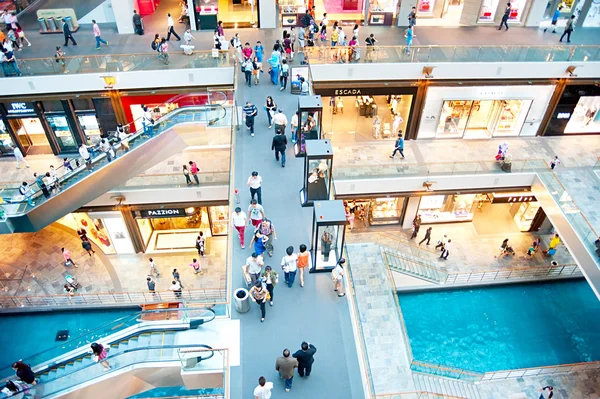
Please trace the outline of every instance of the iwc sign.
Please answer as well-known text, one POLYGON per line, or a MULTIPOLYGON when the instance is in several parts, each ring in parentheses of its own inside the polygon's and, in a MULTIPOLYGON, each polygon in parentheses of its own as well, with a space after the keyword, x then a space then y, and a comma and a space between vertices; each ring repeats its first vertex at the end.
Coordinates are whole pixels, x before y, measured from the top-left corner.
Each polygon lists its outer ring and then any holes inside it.
POLYGON ((150 218, 171 217, 185 217, 185 209, 169 208, 164 209, 159 209, 141 210, 140 213, 143 218, 150 218))

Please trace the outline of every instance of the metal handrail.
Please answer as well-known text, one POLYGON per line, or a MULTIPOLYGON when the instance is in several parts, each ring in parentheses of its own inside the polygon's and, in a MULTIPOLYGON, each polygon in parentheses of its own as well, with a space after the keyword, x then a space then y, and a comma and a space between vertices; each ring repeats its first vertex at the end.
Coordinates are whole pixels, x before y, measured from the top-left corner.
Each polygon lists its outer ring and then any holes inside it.
POLYGON ((449 273, 443 284, 455 284, 460 279, 460 283, 480 282, 484 281, 507 280, 513 278, 523 278, 526 274, 528 278, 533 276, 538 277, 541 275, 556 277, 565 275, 569 276, 576 275, 583 275, 577 264, 564 264, 566 265, 550 266, 535 266, 527 268, 513 268, 494 270, 486 270, 478 272, 460 273, 449 273), (485 277, 489 274, 494 276, 491 280, 485 277), (513 277, 512 273, 520 273, 520 275, 513 277), (558 274, 551 274, 552 272, 558 270, 558 274))
POLYGON ((376 233, 376 234, 385 238, 389 238, 389 239, 401 242, 404 245, 414 248, 419 251, 426 252, 433 254, 437 254, 439 253, 426 247, 422 247, 413 243, 412 241, 401 236, 393 234, 389 231, 380 231, 376 233))
POLYGON ((576 371, 581 371, 591 369, 600 369, 600 361, 596 361, 592 362, 585 362, 566 364, 525 368, 510 370, 505 370, 489 372, 484 373, 482 380, 493 380, 513 378, 518 378, 522 376, 551 375, 561 373, 570 372, 576 369, 576 371), (545 372, 545 370, 552 370, 552 372, 545 372), (506 374, 502 375, 495 376, 498 374, 506 374), (568 370, 562 370, 566 368, 568 370), (536 373, 533 371, 539 371, 536 373), (512 375, 517 374, 519 375, 512 375))
POLYGON ((465 374, 477 377, 483 377, 484 373, 468 370, 460 368, 446 366, 439 364, 415 360, 413 359, 411 362, 411 366, 413 365, 423 367, 430 368, 438 370, 451 372, 461 374, 459 375, 465 374))
POLYGON ((457 396, 438 393, 427 391, 408 391, 406 392, 397 392, 381 394, 377 394, 374 399, 387 399, 385 398, 394 399, 419 399, 423 398, 427 399, 431 397, 433 398, 450 399, 469 399, 462 396, 457 396))
POLYGON ((229 304, 229 300, 226 288, 211 288, 205 289, 183 290, 180 296, 170 291, 160 292, 158 291, 153 293, 149 291, 112 293, 103 292, 97 293, 79 293, 73 296, 65 294, 42 296, 24 296, 0 297, 0 309, 23 308, 64 307, 70 307, 86 305, 113 305, 118 304, 123 305, 127 304, 136 305, 172 301, 186 301, 189 303, 212 304, 229 304))
MULTIPOLYGON (((390 253, 386 251, 387 255, 398 258, 402 259, 405 261, 410 262, 416 264, 421 267, 424 267, 437 273, 444 274, 448 274, 445 271, 435 266, 430 265, 411 259, 402 256, 402 253, 390 253)), ((388 264, 389 268, 393 268, 395 267, 388 264)), ((386 263, 387 265, 387 261, 384 260, 386 263)))

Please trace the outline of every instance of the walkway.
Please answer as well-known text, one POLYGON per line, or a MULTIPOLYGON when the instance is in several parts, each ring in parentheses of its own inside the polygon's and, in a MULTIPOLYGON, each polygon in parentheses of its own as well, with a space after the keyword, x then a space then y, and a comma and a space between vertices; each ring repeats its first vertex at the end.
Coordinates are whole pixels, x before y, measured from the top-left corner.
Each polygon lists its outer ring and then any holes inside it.
MULTIPOLYGON (((242 209, 246 211, 250 198, 246 183, 252 171, 257 170, 264 180, 262 195, 266 216, 273 221, 278 233, 278 240, 274 241, 274 258, 265 257, 265 265, 271 265, 280 275, 280 281, 275 290, 274 307, 267 306, 266 320, 261 324, 259 307, 253 303, 249 313, 243 314, 234 313, 234 317, 240 319, 242 325, 241 366, 231 369, 231 398, 250 398, 261 374, 275 383, 273 397, 326 399, 337 398, 365 398, 362 389, 354 338, 348 308, 347 298, 338 298, 333 291, 329 274, 306 274, 304 287, 300 288, 298 276, 293 287, 289 289, 284 283, 280 263, 286 247, 292 245, 297 251, 299 244, 306 243, 310 249, 310 238, 313 208, 300 208, 298 192, 302 186, 303 158, 294 158, 292 146, 288 146, 286 167, 282 168, 270 150, 274 132, 268 126, 263 106, 267 95, 272 95, 276 103, 286 114, 289 120, 297 108, 298 97, 282 92, 270 83, 266 72, 261 77, 260 85, 249 88, 243 85, 243 76, 238 76, 237 103, 241 105, 250 100, 257 106, 259 113, 255 122, 255 137, 251 137, 244 126, 236 133, 235 152, 235 185, 240 191, 242 209), (309 341, 317 347, 313 372, 309 379, 295 378, 292 392, 287 395, 274 369, 275 360, 286 347, 295 352, 303 341, 309 341)), ((235 240, 232 261, 234 290, 242 286, 241 266, 252 251, 249 245, 251 234, 249 227, 246 231, 246 249, 242 250, 235 240)), ((267 41, 265 49, 273 42, 267 41)), ((237 240, 233 233, 232 239, 237 240)))

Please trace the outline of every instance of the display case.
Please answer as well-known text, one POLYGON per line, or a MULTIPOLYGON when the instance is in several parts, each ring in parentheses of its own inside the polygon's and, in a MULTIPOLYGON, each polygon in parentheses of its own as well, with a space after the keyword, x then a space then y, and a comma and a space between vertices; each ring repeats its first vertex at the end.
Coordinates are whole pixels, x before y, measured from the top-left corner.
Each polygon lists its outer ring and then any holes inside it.
POLYGON ((517 212, 514 217, 514 219, 518 227, 521 232, 526 232, 530 231, 533 223, 540 209, 540 204, 536 201, 532 202, 525 202, 521 204, 517 212))
POLYGON ((473 211, 476 195, 474 194, 466 194, 462 195, 433 195, 421 197, 418 213, 421 215, 423 225, 424 224, 466 221, 472 221, 474 215, 473 211))
POLYGON ((303 187, 300 191, 300 200, 302 206, 312 206, 314 201, 324 201, 330 198, 331 181, 333 161, 333 153, 330 140, 311 140, 306 143, 306 155, 305 157, 303 187))
POLYGON ((215 206, 209 207, 209 216, 212 236, 225 236, 228 234, 229 224, 229 219, 228 214, 229 210, 227 205, 223 205, 219 206, 215 206))
POLYGON ((406 199, 407 198, 402 197, 398 198, 379 198, 372 200, 369 209, 369 224, 373 226, 382 225, 400 224, 403 207, 406 199))
POLYGON ((306 3, 302 0, 297 1, 293 0, 283 0, 279 2, 279 6, 281 18, 281 25, 283 28, 292 26, 297 27, 301 27, 302 25, 301 19, 306 13, 306 3))
POLYGON ((342 255, 343 248, 345 237, 345 227, 347 223, 344 208, 343 201, 339 200, 333 201, 318 201, 314 203, 313 223, 311 245, 311 258, 312 262, 310 272, 323 272, 332 270, 335 267, 338 260, 342 255))
POLYGON ((310 73, 308 65, 300 65, 298 66, 290 66, 290 74, 289 79, 291 83, 290 86, 290 94, 301 94, 301 89, 300 78, 303 77, 306 81, 310 82, 310 73))
POLYGON ((0 156, 13 154, 15 145, 4 123, 4 121, 0 120, 0 156))
POLYGON ((300 96, 298 100, 298 118, 299 124, 298 129, 299 131, 297 143, 294 145, 295 153, 297 157, 305 156, 306 152, 306 143, 310 140, 321 140, 322 114, 322 101, 321 96, 300 96))

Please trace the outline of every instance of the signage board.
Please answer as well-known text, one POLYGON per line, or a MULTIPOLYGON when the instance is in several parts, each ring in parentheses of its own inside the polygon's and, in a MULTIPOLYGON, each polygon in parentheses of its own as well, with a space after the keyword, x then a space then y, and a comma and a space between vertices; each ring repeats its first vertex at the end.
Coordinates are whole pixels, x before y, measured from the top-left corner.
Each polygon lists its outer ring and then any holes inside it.
POLYGON ((186 213, 184 208, 164 208, 160 209, 156 209, 140 210, 140 213, 143 218, 154 218, 177 217, 185 217, 186 213))

